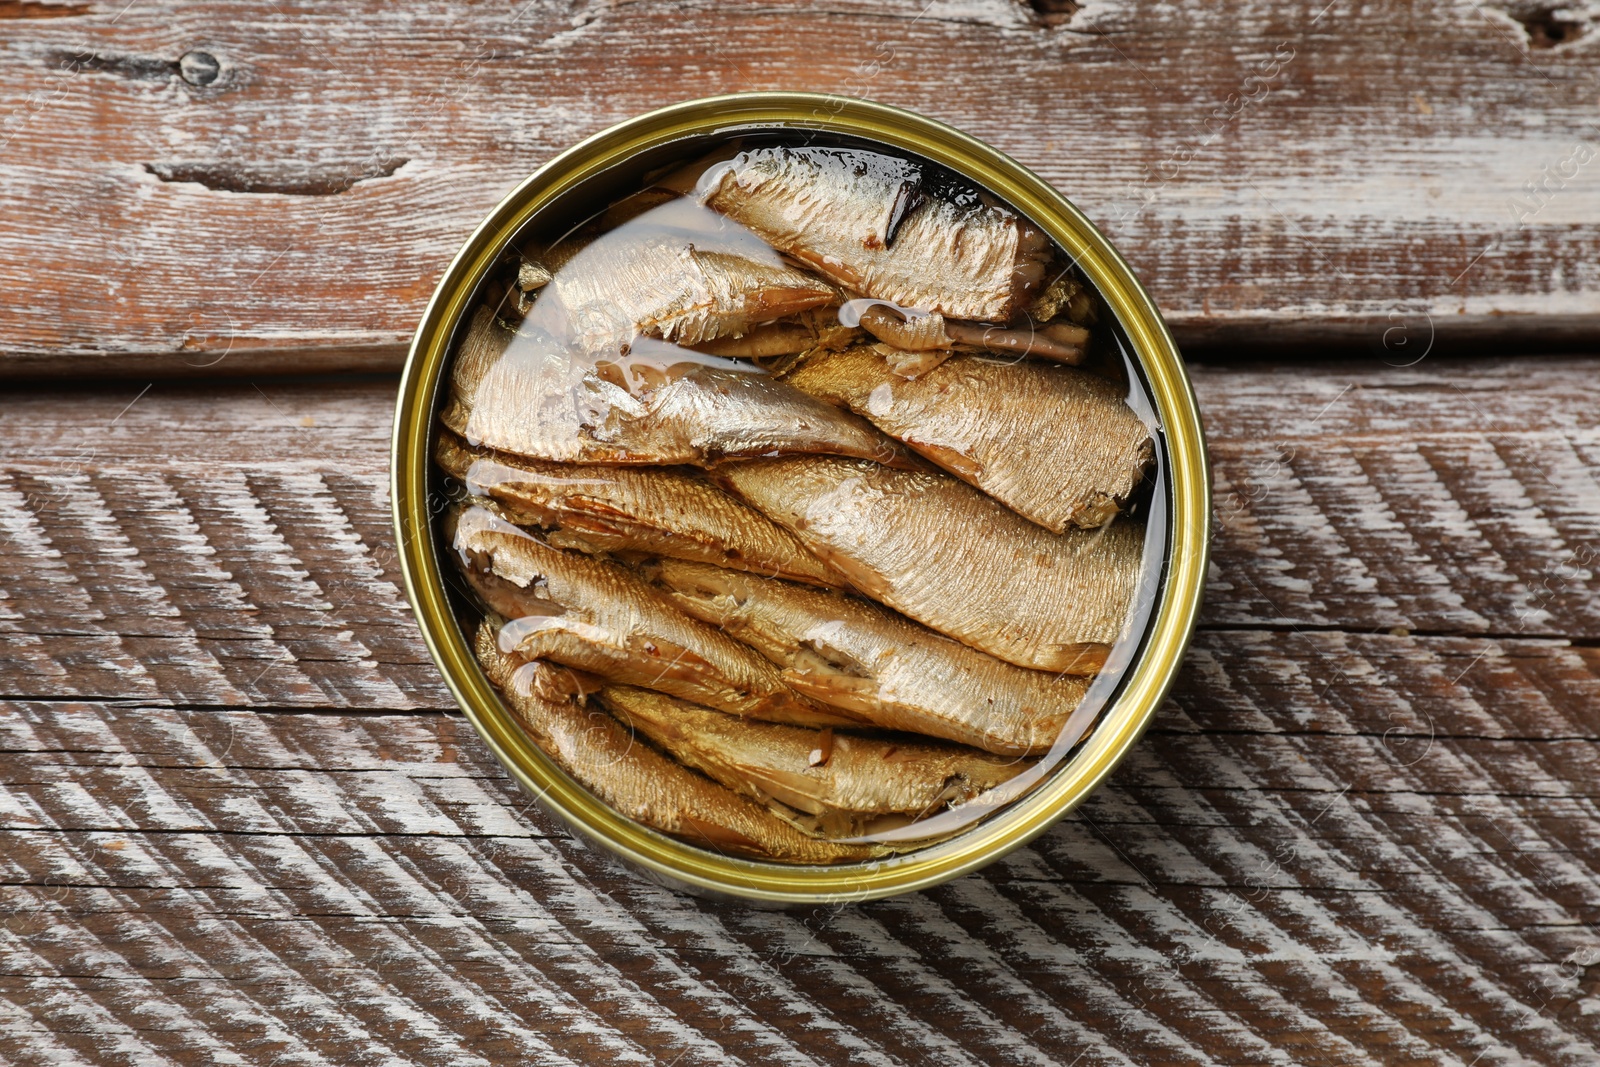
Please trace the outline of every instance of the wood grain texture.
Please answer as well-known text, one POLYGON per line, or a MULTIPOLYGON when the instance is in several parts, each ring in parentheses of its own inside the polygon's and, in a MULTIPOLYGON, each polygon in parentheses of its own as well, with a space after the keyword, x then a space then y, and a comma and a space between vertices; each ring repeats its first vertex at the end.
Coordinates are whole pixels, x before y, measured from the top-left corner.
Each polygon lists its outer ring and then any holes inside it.
POLYGON ((1196 367, 1216 470, 1218 523, 1205 617, 1177 689, 1112 783, 1035 844, 967 879, 889 902, 814 912, 774 912, 694 900, 643 881, 546 818, 500 771, 448 700, 400 597, 383 480, 393 383, 388 380, 14 391, 0 408, 0 633, 0 1058, 10 1062, 898 1064, 1590 1064, 1600 1048, 1600 613, 1594 554, 1600 520, 1600 385, 1586 360, 1196 367))
POLYGON ((839 0, 829 4, 568 0, 430 5, 259 0, 199 3, 9 3, 0 50, 0 185, 8 208, 0 250, 0 374, 205 374, 394 367, 446 260, 503 193, 557 151, 617 120, 688 97, 752 89, 798 88, 869 97, 944 119, 1012 154, 1070 195, 1126 252, 1185 342, 1345 341, 1411 358, 1439 340, 1591 341, 1600 335, 1600 143, 1593 72, 1600 22, 1594 3, 1557 5, 1385 0, 1355 5, 1238 0, 1194 6, 1139 0, 1029 5, 1016 0, 839 0), (1077 8, 1048 18, 1035 7, 1077 8))

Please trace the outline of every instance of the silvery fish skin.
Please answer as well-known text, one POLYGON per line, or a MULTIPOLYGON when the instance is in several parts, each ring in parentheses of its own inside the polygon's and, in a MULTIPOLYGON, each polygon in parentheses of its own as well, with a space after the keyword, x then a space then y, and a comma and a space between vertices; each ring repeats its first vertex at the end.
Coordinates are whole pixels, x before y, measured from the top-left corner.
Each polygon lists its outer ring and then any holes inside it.
POLYGON ((846 575, 857 589, 946 635, 1019 666, 1077 673, 1098 669, 1122 631, 1139 584, 1144 540, 1143 524, 1114 522, 1097 530, 1052 534, 969 486, 940 472, 895 470, 859 461, 824 456, 728 464, 717 474, 745 500, 791 530, 819 557, 846 575))
POLYGON ((890 360, 872 347, 858 347, 844 352, 810 357, 784 379, 807 394, 848 407, 944 469, 993 496, 1027 518, 1060 534, 1069 526, 1096 527, 1109 521, 1143 476, 1154 455, 1149 430, 1127 404, 1121 389, 1098 377, 1072 368, 1024 360, 1002 361, 959 353, 911 380, 899 375, 890 360))
POLYGON ((585 352, 622 354, 641 334, 690 347, 718 338, 739 337, 757 324, 834 302, 838 297, 833 287, 809 274, 778 263, 764 263, 735 254, 700 250, 691 245, 663 239, 624 240, 610 234, 596 240, 556 273, 552 289, 540 295, 529 324, 561 337, 561 328, 569 329, 585 352))
POLYGON ((462 481, 473 496, 488 496, 500 504, 506 518, 518 524, 542 527, 546 543, 591 553, 636 553, 688 559, 816 584, 839 585, 844 580, 813 556, 794 535, 716 486, 679 468, 580 466, 517 458, 467 446, 451 433, 441 432, 434 452, 439 468, 462 481))
POLYGON ((962 206, 920 192, 920 176, 913 165, 874 153, 842 149, 772 147, 750 150, 707 172, 697 193, 703 203, 749 228, 778 249, 853 291, 908 307, 936 311, 953 318, 1003 323, 1022 308, 1042 279, 1049 244, 1036 229, 1005 209, 985 204, 962 206))
POLYGON ((1018 667, 926 629, 867 600, 784 582, 760 579, 696 563, 662 559, 646 566, 646 574, 689 615, 718 627, 782 666, 785 683, 808 697, 862 715, 878 726, 946 739, 1007 756, 1037 755, 1049 750, 1087 690, 1087 680, 1018 667))
POLYGON ((814 705, 785 686, 776 666, 717 630, 686 615, 662 594, 620 565, 552 547, 511 524, 481 504, 459 505, 449 516, 462 573, 480 600, 489 608, 511 620, 500 632, 501 647, 530 659, 546 659, 624 683, 657 689, 732 714, 767 720, 817 726, 858 724, 860 718, 814 705))
POLYGON ((635 391, 605 375, 598 365, 541 335, 518 335, 499 326, 490 312, 479 309, 453 362, 451 396, 440 417, 443 424, 472 444, 525 456, 561 462, 615 464, 709 464, 730 457, 830 452, 903 465, 909 462, 904 449, 850 414, 808 396, 752 367, 731 369, 713 365, 718 359, 675 347, 667 355, 620 357, 612 367, 651 372, 653 384, 635 391))
POLYGON ((735 337, 761 322, 836 301, 834 287, 789 265, 759 238, 690 198, 659 190, 646 190, 621 201, 545 250, 537 262, 551 274, 552 285, 518 305, 527 317, 527 329, 575 346, 591 356, 620 355, 640 338, 657 338, 690 346, 714 338, 735 337))
POLYGON ((831 836, 858 835, 868 827, 861 816, 885 814, 923 815, 969 800, 1018 774, 1027 763, 953 745, 835 733, 830 736, 808 728, 739 721, 723 714, 644 689, 609 685, 598 693, 600 702, 625 724, 631 726, 682 763, 699 771, 725 786, 765 804, 773 803, 820 819, 800 822, 802 828, 831 836))
POLYGON ((639 741, 617 720, 599 708, 581 707, 568 696, 560 680, 549 678, 550 666, 501 651, 493 622, 485 622, 476 635, 475 652, 488 678, 506 697, 506 704, 527 734, 552 760, 604 803, 628 819, 714 850, 793 863, 824 864, 865 861, 883 853, 881 848, 820 840, 803 833, 759 805, 681 765, 639 741))

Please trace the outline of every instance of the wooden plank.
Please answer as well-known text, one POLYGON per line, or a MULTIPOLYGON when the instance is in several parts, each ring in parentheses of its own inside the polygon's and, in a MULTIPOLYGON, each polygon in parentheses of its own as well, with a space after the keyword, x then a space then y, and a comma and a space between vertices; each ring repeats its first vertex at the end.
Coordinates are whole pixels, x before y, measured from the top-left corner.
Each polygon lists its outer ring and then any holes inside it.
POLYGON ((1216 561, 1202 626, 1174 694, 1110 785, 1032 846, 973 876, 930 892, 861 907, 784 914, 694 900, 654 886, 567 834, 511 785, 450 705, 400 599, 383 482, 392 381, 128 386, 14 392, 0 411, 0 619, 8 654, 1 660, 0 887, 0 1056, 12 1061, 381 1063, 950 1063, 1588 1063, 1600 1048, 1600 648, 1596 648, 1597 390, 1590 361, 1522 358, 1390 368, 1351 361, 1293 370, 1272 364, 1195 367, 1218 475, 1216 561))
POLYGON ((11 209, 0 237, 0 301, 16 312, 0 324, 0 374, 233 374, 394 367, 447 258, 500 196, 550 155, 610 123, 687 96, 792 86, 868 97, 922 111, 976 134, 1041 172, 1103 226, 1144 278, 1185 343, 1227 344, 1316 339, 1368 346, 1400 363, 1449 341, 1591 341, 1600 335, 1600 197, 1590 58, 1597 21, 1588 8, 1436 0, 1337 5, 1230 0, 1192 10, 1149 0, 1024 5, 1016 0, 895 0, 891 3, 587 4, 315 5, 308 0, 8 4, 0 60, 0 186, 11 209))
POLYGON ((1490 743, 1441 731, 1419 760, 1349 723, 1291 732, 1289 723, 1196 738, 1188 682, 1111 786, 1040 842, 979 875, 929 893, 857 908, 785 915, 695 901, 651 886, 557 829, 503 778, 460 717, 196 711, 139 705, 11 703, 0 723, 0 774, 7 800, 0 999, 70 1040, 75 1017, 102 1039, 164 1020, 161 1050, 182 1059, 212 1041, 249 1056, 270 1045, 309 1063, 391 1053, 445 1063, 519 1052, 544 1062, 625 1062, 634 1054, 696 1062, 919 1062, 934 1055, 954 1063, 1189 1060, 1204 1062, 1496 1061, 1583 1062, 1600 1038, 1591 1007, 1600 963, 1600 845, 1591 832, 1597 801, 1592 768, 1553 765, 1514 797, 1500 780, 1463 776, 1461 767, 1546 760, 1539 740, 1490 743))
MULTIPOLYGON (((138 697, 210 705, 441 707, 447 702, 401 598, 387 512, 384 464, 392 384, 127 388, 83 394, 20 392, 0 414, 0 520, 15 567, 0 578, 0 620, 16 650, 0 666, 0 693, 56 697, 138 697)), ((1196 367, 1195 380, 1211 431, 1218 517, 1204 622, 1222 628, 1320 629, 1600 639, 1594 544, 1600 529, 1600 488, 1592 472, 1600 451, 1600 390, 1585 360, 1435 363, 1408 371, 1336 363, 1292 375, 1272 367, 1196 367)), ((1449 663, 1394 660, 1395 676, 1448 680, 1449 663)), ((1464 685, 1503 665, 1497 652, 1464 685)))

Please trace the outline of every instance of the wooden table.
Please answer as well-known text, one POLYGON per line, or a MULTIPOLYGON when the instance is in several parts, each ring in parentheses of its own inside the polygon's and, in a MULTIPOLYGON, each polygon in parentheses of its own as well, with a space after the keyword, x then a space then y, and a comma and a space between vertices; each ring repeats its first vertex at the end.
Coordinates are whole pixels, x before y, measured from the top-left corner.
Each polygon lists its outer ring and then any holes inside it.
POLYGON ((1600 249, 1600 11, 1593 4, 1353 3, 941 0, 814 5, 551 1, 424 5, 0 1, 0 372, 11 377, 0 412, 0 634, 0 1061, 11 1063, 613 1064, 1594 1063, 1600 1060, 1600 249), (970 130, 1038 169, 1103 224, 1147 282, 1188 351, 1214 454, 1217 528, 1205 614, 1179 685, 1116 778, 1039 842, 982 872, 921 895, 809 914, 708 903, 650 885, 560 829, 512 786, 450 703, 399 591, 384 479, 394 368, 443 263, 496 198, 552 152, 611 122, 674 99, 754 87, 827 89, 907 105, 970 130))

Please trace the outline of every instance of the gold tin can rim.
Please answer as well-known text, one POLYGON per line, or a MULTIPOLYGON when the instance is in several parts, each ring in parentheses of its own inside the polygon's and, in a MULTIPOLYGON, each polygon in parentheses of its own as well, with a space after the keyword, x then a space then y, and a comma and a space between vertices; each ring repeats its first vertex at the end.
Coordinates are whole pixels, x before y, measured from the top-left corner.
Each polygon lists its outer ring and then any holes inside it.
POLYGON ((392 439, 391 496, 403 582, 426 642, 451 692, 490 750, 517 782, 566 823, 662 881, 696 891, 775 904, 825 904, 868 900, 927 888, 984 866, 1036 837, 1090 794, 1137 741, 1172 682, 1191 635, 1200 604, 1210 541, 1210 478, 1198 408, 1181 359, 1158 310, 1119 254, 1089 220, 1048 183, 1009 157, 954 128, 902 109, 853 98, 800 92, 758 92, 697 99, 647 113, 593 135, 545 163, 500 202, 452 260, 424 312, 403 369, 392 439), (681 139, 759 129, 811 130, 859 137, 923 156, 951 168, 1000 196, 1046 231, 1072 257, 1115 314, 1146 378, 1165 439, 1168 461, 1168 540, 1164 577, 1142 651, 1124 676, 1120 692, 1078 751, 1027 796, 949 840, 884 860, 840 866, 797 866, 725 857, 660 834, 614 812, 567 775, 525 736, 479 668, 451 612, 439 568, 428 486, 434 418, 451 339, 477 289, 510 240, 545 206, 622 160, 681 139))

